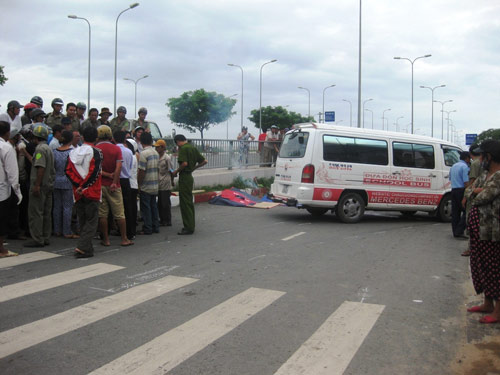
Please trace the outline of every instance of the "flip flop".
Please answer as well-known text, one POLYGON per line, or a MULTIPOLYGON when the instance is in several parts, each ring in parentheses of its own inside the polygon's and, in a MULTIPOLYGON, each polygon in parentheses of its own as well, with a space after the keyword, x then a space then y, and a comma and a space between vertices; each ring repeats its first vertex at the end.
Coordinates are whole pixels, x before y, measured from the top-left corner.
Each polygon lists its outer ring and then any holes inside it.
POLYGON ((124 247, 134 245, 134 242, 130 241, 128 243, 124 244, 119 244, 124 247))
POLYGON ((482 306, 474 306, 472 307, 467 309, 467 312, 474 313, 488 313, 488 311, 484 311, 481 307, 482 306))
POLYGON ((0 254, 0 258, 10 257, 17 256, 20 254, 13 252, 9 250, 8 251, 6 254, 0 254))
POLYGON ((487 315, 480 319, 479 322, 483 324, 491 324, 500 322, 500 320, 497 319, 489 315, 487 315))
POLYGON ((110 243, 107 244, 103 241, 100 242, 100 243, 102 246, 109 247, 110 245, 110 243))

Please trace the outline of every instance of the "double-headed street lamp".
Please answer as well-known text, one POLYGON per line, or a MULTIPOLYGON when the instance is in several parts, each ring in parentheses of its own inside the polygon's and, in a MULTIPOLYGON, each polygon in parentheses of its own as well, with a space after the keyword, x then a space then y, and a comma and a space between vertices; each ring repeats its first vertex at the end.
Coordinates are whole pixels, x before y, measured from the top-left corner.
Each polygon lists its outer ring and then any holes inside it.
POLYGON ((430 89, 432 94, 431 97, 432 97, 431 104, 431 137, 434 137, 433 132, 433 117, 434 109, 433 111, 434 95, 434 91, 435 89, 445 87, 446 85, 442 84, 444 85, 439 85, 434 87, 420 86, 420 88, 423 88, 430 89))
POLYGON ((310 90, 307 88, 302 87, 298 87, 298 89, 302 89, 307 91, 308 93, 308 118, 310 118, 310 90))
POLYGON ((367 109, 364 110, 367 111, 371 112, 371 121, 372 125, 371 127, 373 130, 373 110, 367 109))
POLYGON ((442 130, 441 139, 444 140, 444 105, 447 103, 453 102, 453 100, 440 101, 434 100, 434 102, 437 102, 441 104, 442 106, 441 112, 442 114, 442 130))
POLYGON ((364 121, 365 115, 364 117, 365 105, 366 103, 373 100, 372 98, 368 99, 363 102, 363 128, 365 127, 364 122, 364 121))
POLYGON ((325 91, 329 88, 335 87, 337 85, 333 84, 329 86, 328 86, 323 89, 323 108, 322 106, 323 114, 323 123, 327 122, 325 120, 325 91))
POLYGON ((450 130, 450 113, 457 112, 457 110, 453 110, 449 111, 442 111, 446 113, 447 113, 447 136, 446 140, 449 141, 450 141, 450 134, 449 136, 450 130))
POLYGON ((124 80, 127 80, 133 82, 135 86, 135 90, 134 109, 134 114, 138 113, 137 112, 136 106, 137 102, 137 84, 139 81, 148 77, 148 75, 144 75, 144 76, 139 78, 136 80, 135 80, 128 78, 124 78, 124 80))
POLYGON ((243 127, 243 95, 244 79, 243 81, 244 75, 243 68, 239 65, 229 63, 226 65, 239 68, 241 71, 241 130, 243 127))
POLYGON ((272 60, 267 62, 261 65, 260 70, 260 92, 259 111, 259 134, 263 133, 262 132, 262 70, 265 65, 276 62, 278 60, 274 59, 272 60))
POLYGON ((115 32, 115 51, 114 72, 114 112, 116 115, 116 103, 117 83, 117 45, 118 25, 118 21, 120 16, 125 12, 138 6, 139 6, 139 3, 133 3, 126 9, 119 13, 116 19, 115 32))
POLYGON ((414 87, 413 83, 414 79, 414 69, 413 69, 415 61, 419 59, 431 57, 432 55, 428 54, 423 56, 418 57, 413 60, 403 57, 394 57, 394 59, 401 60, 406 60, 410 62, 411 64, 411 71, 412 75, 411 86, 412 87, 411 94, 411 132, 413 135, 414 125, 414 98, 413 100, 414 92, 414 87))
MULTIPOLYGON (((383 111, 382 122, 382 130, 384 130, 385 124, 385 112, 387 111, 391 111, 390 107, 389 109, 387 109, 383 111)), ((388 128, 387 130, 389 130, 388 128)))
POLYGON ((348 102, 350 106, 350 127, 352 127, 352 105, 351 101, 344 99, 341 100, 347 102, 348 102))
POLYGON ((88 25, 89 29, 89 38, 88 49, 89 47, 88 54, 88 98, 87 105, 90 110, 90 76, 91 56, 91 26, 89 22, 86 18, 75 16, 77 15, 68 15, 68 18, 75 19, 80 19, 86 21, 88 25))

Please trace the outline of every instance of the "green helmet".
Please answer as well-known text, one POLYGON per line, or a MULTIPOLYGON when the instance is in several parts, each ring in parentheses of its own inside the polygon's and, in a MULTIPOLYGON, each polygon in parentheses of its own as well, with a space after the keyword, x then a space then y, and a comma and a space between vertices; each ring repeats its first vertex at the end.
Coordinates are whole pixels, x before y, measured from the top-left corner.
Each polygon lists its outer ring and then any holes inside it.
POLYGON ((48 139, 49 133, 48 129, 45 126, 41 125, 37 125, 33 130, 33 135, 36 137, 46 140, 48 139))
POLYGON ((81 109, 86 110, 87 107, 85 103, 81 102, 78 102, 76 106, 77 108, 81 109))
POLYGON ((98 138, 101 139, 111 139, 112 137, 112 131, 110 127, 106 125, 101 125, 97 128, 98 138))

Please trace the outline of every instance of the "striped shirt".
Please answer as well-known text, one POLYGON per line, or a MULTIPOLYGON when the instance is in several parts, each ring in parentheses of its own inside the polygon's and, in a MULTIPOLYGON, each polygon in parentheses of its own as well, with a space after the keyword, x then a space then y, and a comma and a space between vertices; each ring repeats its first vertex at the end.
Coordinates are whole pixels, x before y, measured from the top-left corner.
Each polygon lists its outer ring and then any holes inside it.
POLYGON ((159 156, 156 150, 150 146, 146 146, 140 155, 140 157, 138 165, 138 169, 146 171, 145 172, 144 178, 140 187, 139 186, 140 190, 146 193, 154 195, 158 195, 159 170, 158 168, 159 156))

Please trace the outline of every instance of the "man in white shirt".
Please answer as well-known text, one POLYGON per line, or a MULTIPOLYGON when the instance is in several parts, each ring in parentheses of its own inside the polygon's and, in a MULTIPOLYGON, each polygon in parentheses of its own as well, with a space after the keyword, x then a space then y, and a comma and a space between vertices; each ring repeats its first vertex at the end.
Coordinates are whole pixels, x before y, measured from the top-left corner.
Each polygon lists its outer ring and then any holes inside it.
POLYGON ((13 100, 8 103, 6 113, 0 114, 0 121, 4 121, 10 124, 10 130, 18 129, 16 130, 20 132, 22 128, 22 123, 20 113, 20 109, 25 107, 15 100, 13 100))
POLYGON ((18 204, 21 203, 22 197, 18 180, 19 173, 18 168, 16 154, 15 150, 8 141, 10 137, 10 124, 5 121, 0 121, 0 258, 15 256, 18 254, 8 250, 4 246, 4 238, 7 234, 9 213, 8 206, 9 198, 11 194, 11 190, 13 190, 18 198, 18 204))

